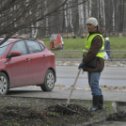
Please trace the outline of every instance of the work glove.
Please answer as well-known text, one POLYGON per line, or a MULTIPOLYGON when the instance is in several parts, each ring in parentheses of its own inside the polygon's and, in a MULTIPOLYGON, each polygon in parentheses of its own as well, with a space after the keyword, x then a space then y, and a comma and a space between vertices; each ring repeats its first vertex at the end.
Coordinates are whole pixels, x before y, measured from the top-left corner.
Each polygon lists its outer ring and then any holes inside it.
POLYGON ((82 69, 85 68, 85 63, 80 63, 78 67, 78 69, 82 69))

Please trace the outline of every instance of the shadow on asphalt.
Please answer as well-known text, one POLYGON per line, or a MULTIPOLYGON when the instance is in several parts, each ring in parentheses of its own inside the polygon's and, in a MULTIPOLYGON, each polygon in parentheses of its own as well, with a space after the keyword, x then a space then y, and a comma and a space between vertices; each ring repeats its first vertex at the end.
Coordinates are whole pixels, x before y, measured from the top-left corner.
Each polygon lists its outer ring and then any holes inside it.
POLYGON ((36 90, 37 91, 33 90, 35 91, 25 90, 12 90, 10 91, 9 91, 7 95, 17 95, 24 94, 35 93, 39 93, 44 91, 40 91, 36 90))

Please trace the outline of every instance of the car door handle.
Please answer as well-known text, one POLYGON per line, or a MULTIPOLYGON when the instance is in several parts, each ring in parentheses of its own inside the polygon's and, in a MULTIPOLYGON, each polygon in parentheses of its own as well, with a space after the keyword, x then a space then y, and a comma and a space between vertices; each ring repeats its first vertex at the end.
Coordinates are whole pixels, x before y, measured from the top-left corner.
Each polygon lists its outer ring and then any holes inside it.
POLYGON ((24 61, 28 62, 32 60, 31 58, 28 58, 24 61))

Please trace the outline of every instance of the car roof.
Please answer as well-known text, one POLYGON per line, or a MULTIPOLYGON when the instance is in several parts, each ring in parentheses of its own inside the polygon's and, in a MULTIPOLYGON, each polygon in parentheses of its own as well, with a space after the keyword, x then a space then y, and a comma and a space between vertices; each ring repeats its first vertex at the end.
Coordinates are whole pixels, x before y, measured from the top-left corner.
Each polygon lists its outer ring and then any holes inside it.
MULTIPOLYGON (((31 40, 36 41, 42 44, 43 44, 44 47, 44 42, 39 40, 28 39, 20 38, 10 38, 6 41, 9 43, 13 43, 16 42, 20 40, 31 40)), ((3 39, 4 41, 4 38, 0 38, 0 44, 3 39)), ((3 42, 3 44, 4 44, 4 43, 3 42)))
MULTIPOLYGON (((17 41, 22 39, 12 38, 10 38, 6 40, 10 43, 17 41)), ((3 39, 4 41, 4 38, 0 38, 0 44, 3 39)))

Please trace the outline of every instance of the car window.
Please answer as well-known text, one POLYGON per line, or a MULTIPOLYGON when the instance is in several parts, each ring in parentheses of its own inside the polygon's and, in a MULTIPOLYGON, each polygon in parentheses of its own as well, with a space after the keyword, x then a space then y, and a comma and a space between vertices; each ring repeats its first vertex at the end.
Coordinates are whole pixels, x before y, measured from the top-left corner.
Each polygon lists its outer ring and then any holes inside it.
POLYGON ((6 50, 7 46, 8 48, 9 41, 7 41, 1 45, 0 46, 0 56, 2 56, 2 55, 6 50))
POLYGON ((42 50, 42 49, 39 43, 34 41, 27 41, 28 48, 30 52, 31 53, 35 53, 43 51, 42 50))
POLYGON ((12 48, 11 51, 19 51, 23 54, 27 54, 27 51, 24 41, 19 41, 15 43, 12 48))
POLYGON ((45 46, 41 43, 39 43, 43 51, 45 48, 45 46))

